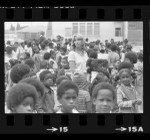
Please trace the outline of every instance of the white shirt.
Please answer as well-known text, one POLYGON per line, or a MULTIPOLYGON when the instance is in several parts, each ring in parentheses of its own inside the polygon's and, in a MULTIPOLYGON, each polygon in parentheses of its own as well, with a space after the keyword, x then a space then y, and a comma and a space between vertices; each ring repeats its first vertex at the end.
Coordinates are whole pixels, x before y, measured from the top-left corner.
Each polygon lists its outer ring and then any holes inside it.
POLYGON ((79 54, 73 51, 71 51, 70 53, 69 51, 68 58, 68 62, 73 61, 75 62, 75 72, 82 73, 86 73, 86 69, 87 71, 86 66, 86 61, 88 60, 88 56, 86 52, 85 52, 83 56, 82 56, 79 54))
POLYGON ((91 74, 91 83, 92 83, 94 79, 95 79, 98 74, 98 72, 96 71, 92 71, 91 74))
POLYGON ((103 53, 105 54, 101 53, 99 53, 98 55, 98 59, 104 59, 108 60, 108 54, 103 53))
MULTIPOLYGON (((75 109, 74 110, 73 108, 72 113, 80 113, 75 109)), ((63 113, 61 109, 60 109, 55 113, 63 113)))
POLYGON ((30 47, 25 46, 25 52, 28 52, 30 55, 31 58, 33 54, 32 48, 30 47))

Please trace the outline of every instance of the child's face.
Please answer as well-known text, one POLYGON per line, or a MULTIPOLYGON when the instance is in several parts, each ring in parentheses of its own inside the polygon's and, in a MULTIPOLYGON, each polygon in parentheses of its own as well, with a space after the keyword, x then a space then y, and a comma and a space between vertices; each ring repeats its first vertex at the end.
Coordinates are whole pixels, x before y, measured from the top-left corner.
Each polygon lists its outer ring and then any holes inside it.
POLYGON ((26 97, 20 105, 15 108, 15 112, 18 113, 33 113, 34 105, 34 99, 31 97, 26 97))
POLYGON ((65 52, 61 49, 60 51, 61 55, 65 55, 65 52))
POLYGON ((120 61, 117 61, 114 65, 114 66, 117 70, 120 63, 120 61))
POLYGON ((49 88, 49 87, 53 86, 54 82, 53 84, 53 80, 51 74, 52 73, 47 73, 49 74, 46 74, 44 81, 44 85, 49 88))
POLYGON ((110 113, 110 112, 112 109, 114 104, 113 95, 112 91, 111 91, 107 89, 102 89, 98 91, 98 94, 96 100, 95 98, 93 102, 95 105, 97 114, 98 113, 110 113))
POLYGON ((131 82, 131 76, 129 72, 124 71, 124 72, 121 73, 120 78, 121 84, 122 82, 125 86, 129 86, 131 82))
POLYGON ((25 63, 26 54, 21 54, 20 59, 21 63, 25 63))
POLYGON ((35 53, 38 53, 39 52, 39 48, 37 46, 33 46, 33 49, 35 53))
POLYGON ((72 113, 72 110, 75 106, 77 98, 77 94, 75 90, 73 89, 68 89, 62 97, 61 96, 60 102, 62 105, 63 109, 65 113, 72 113))
POLYGON ((69 64, 67 60, 66 59, 62 59, 61 62, 62 67, 67 68, 65 69, 69 68, 69 64))

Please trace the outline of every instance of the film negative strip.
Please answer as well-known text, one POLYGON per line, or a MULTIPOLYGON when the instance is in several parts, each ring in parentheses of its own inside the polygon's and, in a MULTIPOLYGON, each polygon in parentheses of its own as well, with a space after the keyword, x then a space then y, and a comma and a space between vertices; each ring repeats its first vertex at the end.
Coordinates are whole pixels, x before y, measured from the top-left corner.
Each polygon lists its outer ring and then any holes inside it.
MULTIPOLYGON (((53 133, 58 134, 63 133, 67 134, 86 133, 90 134, 101 133, 150 133, 149 125, 150 125, 149 101, 150 97, 149 90, 149 70, 150 40, 149 36, 150 32, 150 6, 114 6, 96 6, 92 7, 64 6, 61 7, 58 6, 54 7, 50 7, 44 8, 34 7, 16 8, 12 8, 0 7, 0 26, 1 30, 0 37, 1 55, 3 56, 4 52, 3 47, 5 43, 5 34, 6 22, 76 22, 113 22, 117 22, 118 24, 121 22, 142 22, 143 27, 142 34, 143 47, 144 59, 144 70, 143 103, 143 113, 105 113, 93 113, 65 114, 53 114, 49 113, 37 114, 6 114, 4 108, 5 104, 4 71, 1 71, 1 79, 0 109, 0 133, 6 134, 21 133, 34 133, 51 134, 53 133)), ((1 59, 1 64, 4 65, 4 56, 1 59)), ((132 34, 136 39, 135 35, 142 32, 137 32, 132 34)), ((120 32, 118 27, 117 35, 120 32)), ((94 27, 90 27, 90 23, 88 28, 96 28, 94 27)), ((71 29, 69 27, 67 31, 71 29)), ((89 32, 90 35, 90 29, 89 32)))

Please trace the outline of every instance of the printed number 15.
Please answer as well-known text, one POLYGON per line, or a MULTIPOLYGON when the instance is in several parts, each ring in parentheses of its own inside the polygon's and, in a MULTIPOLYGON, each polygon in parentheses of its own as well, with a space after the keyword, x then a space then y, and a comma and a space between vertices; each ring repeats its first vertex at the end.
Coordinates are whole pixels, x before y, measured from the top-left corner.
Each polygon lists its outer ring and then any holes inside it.
POLYGON ((60 127, 60 132, 68 132, 68 127, 60 127))

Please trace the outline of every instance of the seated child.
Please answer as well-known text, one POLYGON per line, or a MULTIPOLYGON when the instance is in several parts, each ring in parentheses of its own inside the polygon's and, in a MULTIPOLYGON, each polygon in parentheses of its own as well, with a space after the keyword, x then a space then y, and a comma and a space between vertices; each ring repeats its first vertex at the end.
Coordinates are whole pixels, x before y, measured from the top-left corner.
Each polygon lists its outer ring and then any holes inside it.
POLYGON ((38 95, 37 105, 36 103, 35 108, 35 109, 37 112, 38 113, 52 113, 50 112, 49 111, 46 107, 44 98, 45 94, 44 91, 44 87, 42 83, 38 80, 33 78, 26 78, 22 80, 18 83, 26 83, 31 85, 35 87, 37 91, 38 95))
POLYGON ((8 95, 6 98, 7 107, 11 112, 12 113, 35 113, 34 108, 35 105, 37 101, 37 92, 35 88, 31 85, 24 83, 18 83, 9 90, 8 95))
POLYGON ((40 81, 43 83, 44 87, 45 97, 43 98, 47 101, 44 102, 46 102, 46 106, 50 113, 54 111, 54 107, 55 103, 54 98, 54 90, 51 88, 54 86, 55 82, 55 75, 50 72, 51 71, 46 70, 42 72, 41 71, 39 78, 40 76, 40 81))
POLYGON ((98 113, 112 113, 113 108, 115 99, 115 89, 112 85, 108 83, 103 82, 98 84, 97 84, 94 89, 92 93, 92 99, 93 103, 95 106, 95 112, 98 113))
POLYGON ((78 88, 72 81, 68 80, 68 81, 63 82, 58 86, 57 91, 57 96, 59 101, 61 105, 59 110, 55 113, 80 113, 75 109, 76 107, 76 103, 78 95, 78 88))
POLYGON ((79 90, 77 102, 77 110, 81 113, 92 113, 92 106, 91 99, 89 91, 89 84, 87 80, 86 79, 85 75, 80 74, 76 74, 75 76, 74 74, 73 81, 77 86, 78 86, 79 90))
POLYGON ((137 106, 141 104, 142 102, 142 100, 137 98, 137 92, 135 88, 132 84, 131 74, 132 64, 128 62, 124 62, 120 63, 120 64, 118 68, 120 81, 121 83, 122 84, 118 87, 117 92, 117 103, 120 110, 120 113, 137 113, 137 106))

